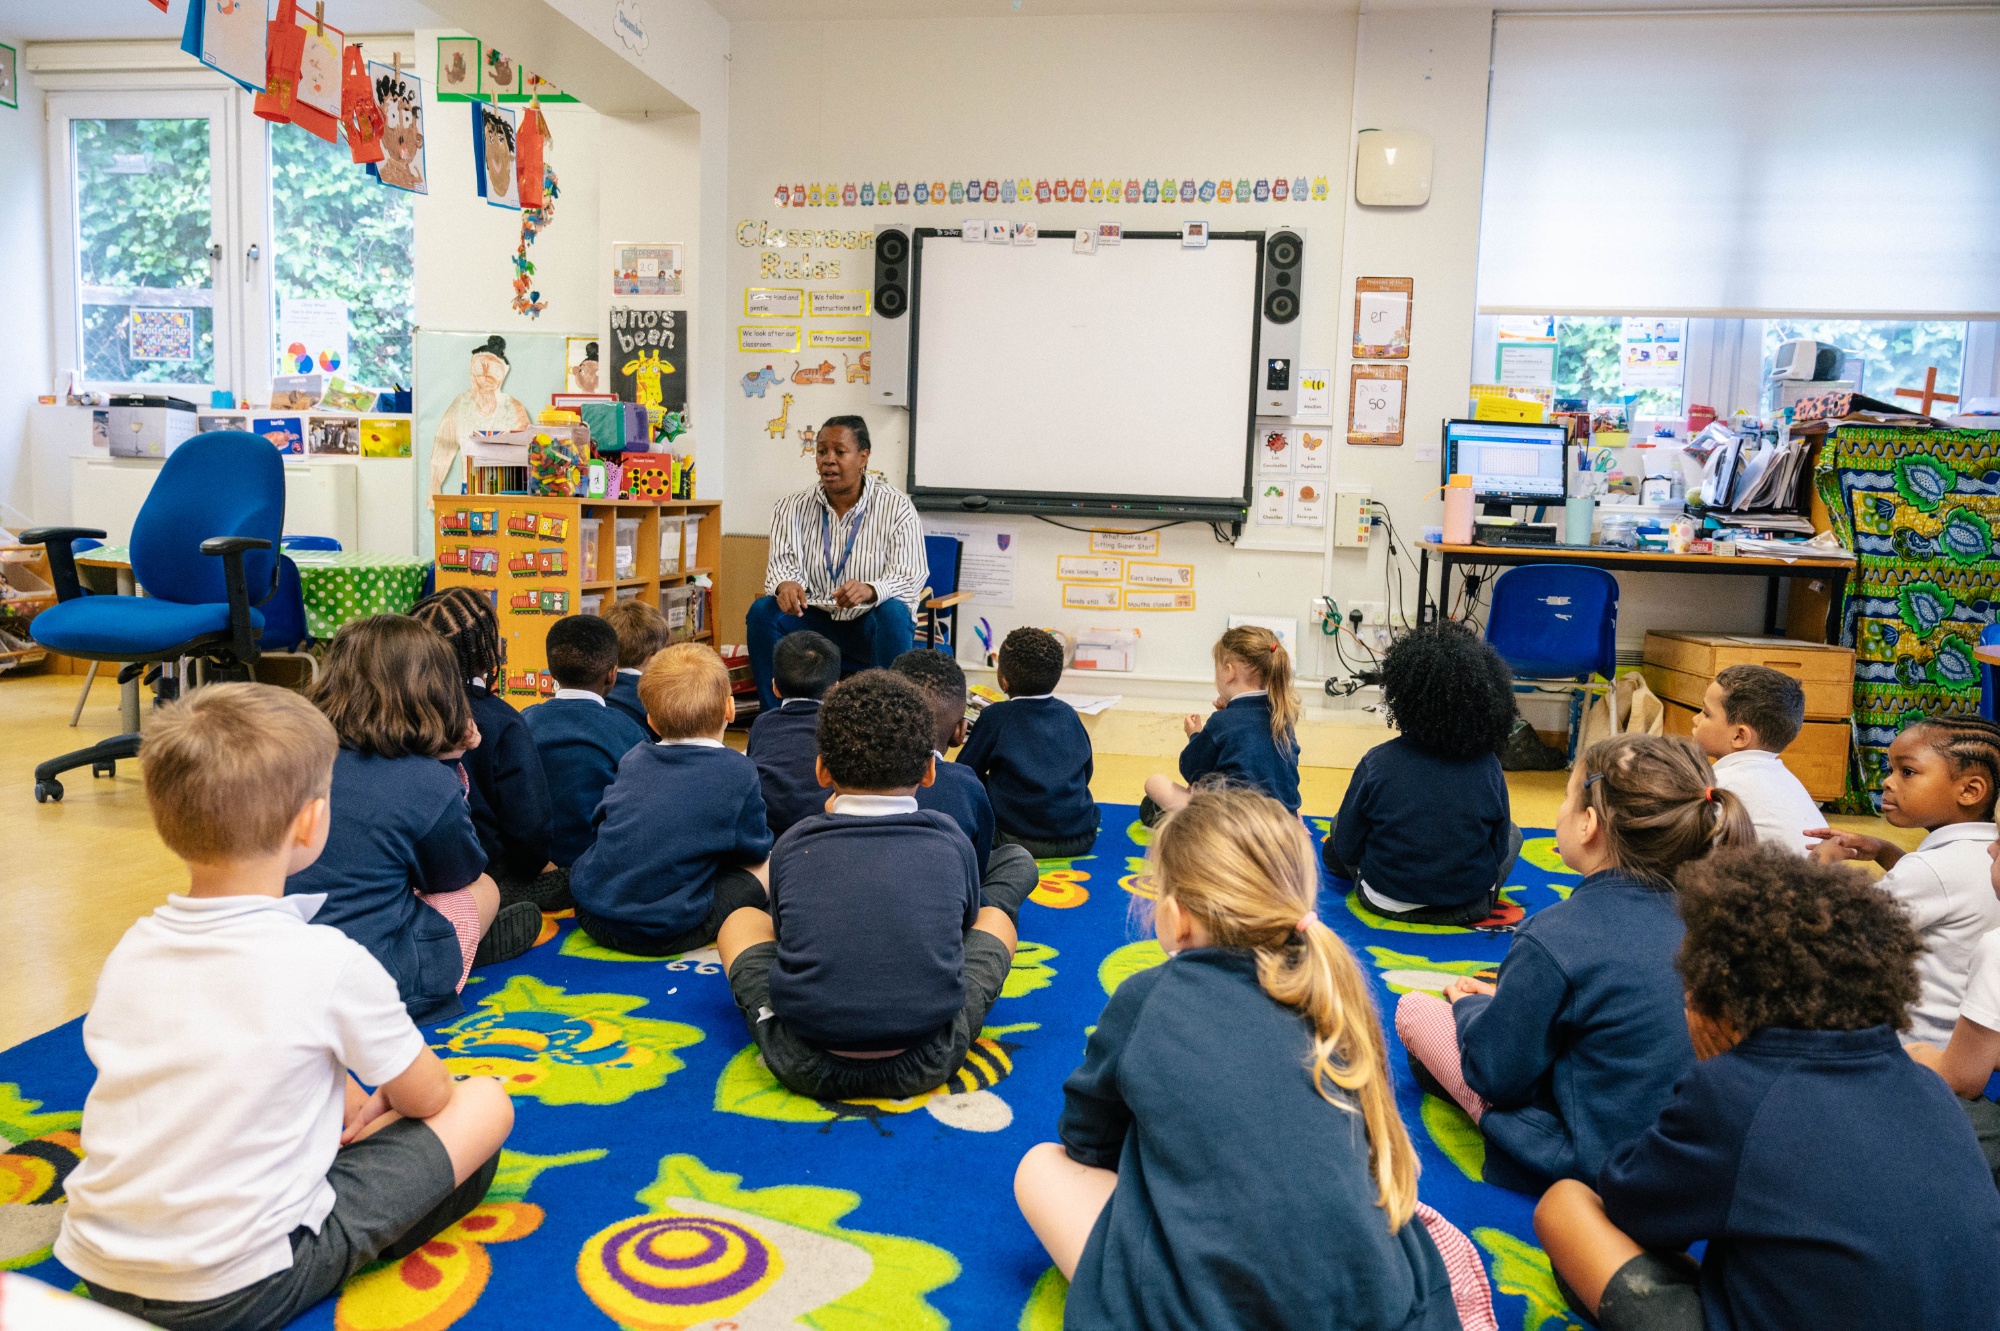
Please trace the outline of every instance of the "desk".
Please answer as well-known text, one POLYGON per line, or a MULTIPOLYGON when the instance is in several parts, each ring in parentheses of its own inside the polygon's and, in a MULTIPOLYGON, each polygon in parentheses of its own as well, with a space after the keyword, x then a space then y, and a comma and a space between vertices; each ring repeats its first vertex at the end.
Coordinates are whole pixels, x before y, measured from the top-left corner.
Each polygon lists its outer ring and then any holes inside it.
POLYGON ((1982 644, 1974 647, 1974 657, 1985 666, 2000 668, 2000 644, 1988 645, 1982 644))
MULTIPOLYGON (((430 561, 416 557, 362 552, 304 551, 285 551, 298 568, 308 632, 316 639, 327 639, 349 622, 380 613, 407 614, 417 602, 430 561)), ((78 554, 76 563, 118 569, 120 594, 133 594, 128 548, 118 545, 107 545, 78 554)))
POLYGON ((1767 579, 1764 633, 1778 636, 1783 631, 1778 618, 1779 580, 1790 578, 1825 578, 1832 584, 1823 641, 1839 642, 1846 580, 1854 565, 1851 561, 1805 558, 1790 561, 1766 556, 1720 556, 1628 551, 1477 545, 1451 545, 1420 541, 1419 591, 1420 623, 1435 622, 1440 608, 1450 604, 1452 569, 1465 565, 1576 564, 1614 572, 1690 574, 1708 576, 1753 576, 1767 579), (1441 563, 1438 596, 1434 602, 1429 594, 1428 569, 1434 552, 1441 563))

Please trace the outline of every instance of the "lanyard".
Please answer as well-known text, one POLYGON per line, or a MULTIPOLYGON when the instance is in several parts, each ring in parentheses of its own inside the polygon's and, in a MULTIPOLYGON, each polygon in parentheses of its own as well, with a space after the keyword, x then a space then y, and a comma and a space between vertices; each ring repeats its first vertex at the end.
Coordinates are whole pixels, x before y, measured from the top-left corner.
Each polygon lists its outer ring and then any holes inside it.
POLYGON ((843 583, 842 576, 849 562, 865 512, 869 496, 865 490, 851 514, 852 522, 838 565, 834 563, 832 545, 832 517, 830 505, 822 507, 822 541, 825 563, 830 575, 833 590, 837 590, 843 583))

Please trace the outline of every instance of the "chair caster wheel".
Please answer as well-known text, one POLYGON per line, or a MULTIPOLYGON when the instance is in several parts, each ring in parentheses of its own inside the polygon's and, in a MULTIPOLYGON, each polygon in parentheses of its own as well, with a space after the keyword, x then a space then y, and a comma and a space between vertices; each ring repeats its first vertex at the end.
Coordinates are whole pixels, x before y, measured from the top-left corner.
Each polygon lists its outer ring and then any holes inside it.
POLYGON ((64 793, 63 787, 59 781, 54 779, 36 782, 34 788, 34 796, 37 803, 58 802, 62 800, 64 793))
POLYGON ((92 763, 92 777, 116 777, 116 760, 106 760, 92 763))

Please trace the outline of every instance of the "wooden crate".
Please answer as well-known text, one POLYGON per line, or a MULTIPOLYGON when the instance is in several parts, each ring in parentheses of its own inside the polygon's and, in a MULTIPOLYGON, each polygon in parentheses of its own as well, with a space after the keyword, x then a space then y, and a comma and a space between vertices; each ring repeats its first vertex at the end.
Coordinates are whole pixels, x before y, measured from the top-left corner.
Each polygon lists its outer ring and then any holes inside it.
POLYGON ((1709 682, 1723 669, 1738 664, 1764 665, 1799 680, 1805 693, 1805 715, 1809 721, 1845 721, 1852 716, 1853 649, 1788 639, 1654 630, 1645 636, 1643 672, 1650 688, 1661 698, 1699 711, 1709 682))
MULTIPOLYGON (((1790 746, 1780 756, 1783 762, 1803 784, 1813 800, 1823 803, 1839 798, 1844 791, 1851 723, 1843 721, 1808 721, 1790 746)), ((1667 734, 1691 735, 1698 710, 1673 701, 1664 701, 1664 728, 1667 734)))

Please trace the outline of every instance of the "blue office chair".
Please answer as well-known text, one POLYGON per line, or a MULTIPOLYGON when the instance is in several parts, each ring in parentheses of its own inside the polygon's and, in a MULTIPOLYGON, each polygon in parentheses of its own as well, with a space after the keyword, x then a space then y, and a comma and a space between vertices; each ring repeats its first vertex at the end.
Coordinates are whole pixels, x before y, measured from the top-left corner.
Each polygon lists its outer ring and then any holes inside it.
POLYGON ((972 597, 972 593, 959 590, 963 542, 952 536, 926 535, 924 539, 927 565, 927 585, 919 598, 919 621, 916 627, 916 644, 950 654, 955 653, 958 606, 972 597))
MULTIPOLYGON (((1996 694, 1996 672, 1994 667, 1981 665, 1982 683, 1980 714, 1986 719, 1996 721, 1996 704, 2000 699, 1996 694)), ((1987 624, 1981 632, 1980 646, 1990 646, 2000 643, 2000 619, 1987 624)))
POLYGON ((1573 759, 1584 696, 1600 691, 1609 696, 1616 669, 1616 625, 1619 589, 1614 575, 1601 569, 1564 564, 1532 564, 1508 569, 1494 582, 1486 632, 1488 643, 1504 658, 1518 681, 1517 692, 1565 690, 1571 694, 1570 755, 1573 759))
MULTIPOLYGON (((59 601, 33 620, 34 640, 50 649, 89 661, 121 661, 120 682, 137 676, 148 665, 192 657, 215 665, 225 675, 243 676, 258 657, 266 620, 254 606, 269 600, 277 586, 279 566, 273 555, 281 535, 285 497, 282 461, 266 439, 243 432, 214 432, 191 437, 166 459, 134 524, 129 553, 135 578, 147 596, 84 596, 73 560, 77 541, 104 538, 103 530, 48 526, 22 532, 20 542, 45 546, 59 601)), ((141 735, 132 732, 39 764, 35 772, 37 802, 62 799, 61 772, 89 765, 94 775, 115 775, 116 760, 137 757, 141 735)))
POLYGON ((294 534, 282 536, 281 549, 288 551, 310 551, 341 552, 343 547, 337 538, 327 536, 294 534))

